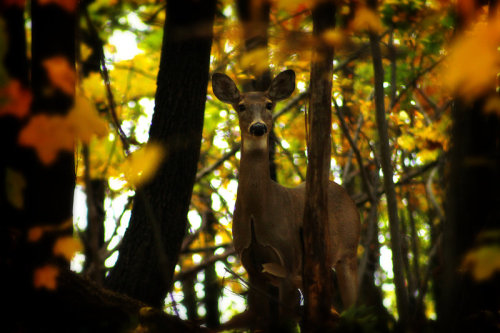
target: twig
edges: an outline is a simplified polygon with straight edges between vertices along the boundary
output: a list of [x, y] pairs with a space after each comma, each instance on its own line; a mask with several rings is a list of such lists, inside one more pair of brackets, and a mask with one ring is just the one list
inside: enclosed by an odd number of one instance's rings
[[218, 261], [224, 260], [225, 259], [229, 256], [235, 254], [235, 252], [234, 248], [229, 248], [223, 253], [219, 255], [213, 255], [206, 259], [196, 266], [193, 267], [182, 271], [174, 276], [173, 281], [181, 281], [186, 278], [186, 277], [197, 273], [202, 270]]

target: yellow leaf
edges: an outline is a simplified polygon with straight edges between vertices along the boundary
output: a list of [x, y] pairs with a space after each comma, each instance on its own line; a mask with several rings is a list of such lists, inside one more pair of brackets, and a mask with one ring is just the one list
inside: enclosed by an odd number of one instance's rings
[[33, 279], [33, 283], [35, 288], [45, 288], [49, 290], [55, 290], [57, 286], [57, 278], [59, 274], [59, 269], [52, 265], [47, 265], [39, 268], [35, 269]]
[[53, 250], [54, 255], [60, 255], [65, 258], [69, 261], [74, 257], [75, 253], [82, 250], [82, 245], [79, 240], [73, 237], [69, 236], [64, 236], [66, 237], [61, 237], [57, 239], [54, 245]]
[[134, 152], [128, 157], [123, 166], [125, 177], [130, 184], [137, 187], [152, 179], [165, 154], [163, 147], [158, 144], [148, 143], [147, 145]]
[[412, 151], [415, 147], [415, 139], [411, 134], [407, 135], [406, 134], [397, 138], [397, 142], [400, 147], [408, 151]]
[[470, 272], [474, 278], [478, 281], [483, 281], [489, 279], [496, 271], [500, 271], [500, 246], [496, 245], [487, 245], [473, 250], [466, 254], [462, 266], [465, 270]]
[[70, 111], [67, 117], [70, 125], [72, 128], [76, 137], [85, 143], [88, 144], [91, 138], [94, 134], [100, 137], [105, 136], [108, 131], [107, 122], [99, 116], [97, 111], [92, 103], [88, 99], [78, 94], [76, 95], [74, 107]]
[[448, 88], [451, 92], [469, 100], [476, 98], [486, 91], [491, 90], [495, 88], [497, 74], [500, 70], [500, 59], [498, 49], [500, 45], [500, 22], [492, 22], [490, 25], [482, 24], [477, 25], [472, 33], [464, 34], [458, 38], [449, 51], [443, 77], [444, 86]]
[[258, 75], [265, 71], [268, 67], [268, 60], [269, 56], [266, 48], [259, 48], [244, 54], [241, 59], [240, 64], [242, 68], [247, 69], [253, 69], [256, 75]]
[[75, 90], [75, 83], [76, 75], [74, 69], [65, 57], [59, 56], [54, 56], [43, 61], [43, 66], [45, 69], [49, 78], [53, 85], [61, 90], [68, 95], [74, 96]]
[[6, 173], [6, 183], [5, 181], [6, 189], [6, 193], [7, 199], [11, 206], [17, 209], [22, 209], [24, 206], [24, 190], [26, 186], [26, 180], [22, 174], [14, 170], [7, 168]]
[[354, 18], [350, 24], [350, 28], [354, 31], [358, 32], [367, 31], [377, 33], [381, 33], [383, 30], [382, 24], [379, 16], [376, 12], [366, 7], [362, 6], [356, 10]]
[[339, 29], [330, 29], [326, 31], [325, 31], [322, 36], [323, 40], [328, 44], [334, 47], [337, 47], [343, 44], [344, 40], [345, 37], [343, 32]]
[[417, 156], [421, 163], [425, 163], [433, 161], [435, 161], [438, 157], [440, 153], [440, 150], [438, 149], [428, 150], [430, 149], [423, 149], [419, 151], [416, 156]]
[[74, 141], [74, 136], [68, 123], [64, 117], [56, 115], [57, 116], [51, 116], [44, 114], [40, 114], [31, 118], [29, 122], [21, 131], [18, 138], [19, 145], [33, 147], [36, 151], [41, 162], [47, 165], [51, 164], [56, 159], [57, 155], [60, 150], [73, 151]]

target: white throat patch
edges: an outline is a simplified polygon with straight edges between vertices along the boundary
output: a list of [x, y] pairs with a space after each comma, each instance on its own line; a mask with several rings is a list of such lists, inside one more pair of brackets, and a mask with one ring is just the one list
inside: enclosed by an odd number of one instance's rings
[[264, 136], [246, 138], [246, 140], [243, 140], [243, 148], [245, 151], [260, 150], [264, 150], [267, 148], [267, 144], [268, 136], [266, 135], [262, 135]]

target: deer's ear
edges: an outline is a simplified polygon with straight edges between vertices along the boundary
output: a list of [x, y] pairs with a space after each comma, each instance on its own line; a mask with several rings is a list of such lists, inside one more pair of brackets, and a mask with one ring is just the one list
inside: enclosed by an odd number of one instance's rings
[[232, 79], [226, 75], [221, 73], [215, 73], [212, 77], [212, 83], [213, 91], [216, 97], [223, 102], [227, 103], [234, 104], [238, 102], [240, 98], [240, 93]]
[[278, 101], [286, 98], [290, 96], [293, 92], [295, 88], [295, 74], [293, 70], [287, 70], [280, 73], [272, 82], [269, 89], [268, 88], [267, 95], [274, 101]]

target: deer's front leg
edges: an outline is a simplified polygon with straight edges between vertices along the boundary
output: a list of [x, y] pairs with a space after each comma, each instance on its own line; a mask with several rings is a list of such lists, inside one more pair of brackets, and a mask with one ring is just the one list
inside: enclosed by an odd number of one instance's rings
[[286, 278], [281, 280], [279, 287], [279, 303], [280, 309], [279, 313], [280, 317], [280, 322], [287, 324], [290, 324], [298, 321], [300, 315], [299, 311], [300, 307], [300, 293], [298, 289], [293, 284], [290, 279]]
[[249, 310], [254, 320], [251, 324], [251, 328], [264, 328], [268, 327], [271, 320], [271, 307], [270, 296], [268, 293], [268, 289], [269, 285], [266, 280], [259, 276], [249, 274], [249, 280], [250, 286], [248, 296], [248, 304]]
[[358, 281], [357, 272], [357, 258], [354, 256], [350, 257], [347, 257], [338, 262], [336, 268], [338, 281], [343, 305], [345, 310], [354, 305], [355, 305], [357, 298]]

